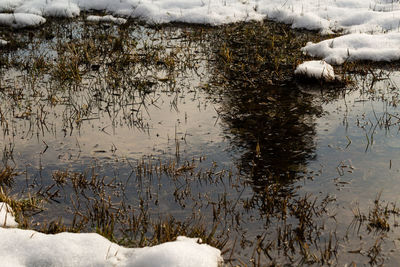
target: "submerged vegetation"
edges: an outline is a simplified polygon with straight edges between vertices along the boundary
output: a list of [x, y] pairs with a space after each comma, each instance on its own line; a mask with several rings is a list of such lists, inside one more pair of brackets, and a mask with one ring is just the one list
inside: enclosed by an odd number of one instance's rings
[[[296, 31], [287, 26], [267, 21], [243, 23], [214, 27], [187, 25], [145, 25], [132, 21], [122, 25], [88, 22], [82, 18], [75, 20], [51, 20], [39, 29], [25, 29], [14, 32], [2, 27], [1, 33], [9, 42], [0, 55], [0, 127], [3, 134], [3, 154], [0, 175], [0, 200], [8, 203], [16, 213], [21, 227], [36, 229], [46, 233], [94, 231], [124, 246], [148, 246], [175, 239], [179, 235], [199, 237], [205, 242], [221, 249], [227, 266], [267, 266], [291, 264], [324, 265], [367, 263], [374, 265], [382, 264], [390, 257], [399, 262], [390, 250], [389, 233], [395, 232], [399, 211], [395, 204], [382, 201], [380, 195], [367, 207], [353, 207], [337, 199], [333, 192], [312, 190], [307, 184], [315, 180], [325, 172], [325, 166], [309, 167], [317, 158], [317, 120], [326, 113], [322, 106], [344, 96], [361, 84], [363, 94], [371, 98], [378, 98], [387, 105], [382, 117], [375, 114], [376, 121], [367, 120], [365, 114], [357, 118], [357, 126], [366, 132], [367, 150], [371, 148], [376, 128], [398, 127], [398, 116], [389, 108], [397, 105], [397, 93], [377, 92], [374, 86], [385, 77], [368, 62], [360, 66], [353, 63], [345, 64], [339, 71], [340, 81], [324, 86], [319, 82], [295, 78], [293, 73], [297, 65], [306, 59], [299, 49], [308, 41], [323, 38], [314, 32]], [[212, 106], [212, 125], [221, 124], [217, 134], [191, 117], [188, 111], [180, 111], [187, 101], [196, 114]], [[354, 167], [338, 164], [336, 175], [326, 174], [336, 190], [347, 184], [345, 174], [353, 172]], [[190, 144], [194, 138], [207, 140], [209, 133], [223, 136], [223, 140], [213, 147], [214, 139], [205, 144], [205, 151]], [[161, 110], [180, 112], [181, 116], [170, 124]], [[346, 150], [353, 141], [346, 135]], [[363, 248], [356, 242], [363, 238]], [[140, 143], [152, 143], [143, 148]]]

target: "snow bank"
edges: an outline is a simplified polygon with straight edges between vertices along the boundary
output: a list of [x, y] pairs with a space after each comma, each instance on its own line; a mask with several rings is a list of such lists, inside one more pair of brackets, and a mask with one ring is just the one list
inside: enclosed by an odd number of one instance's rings
[[7, 26], [15, 28], [32, 27], [37, 26], [43, 24], [47, 20], [41, 16], [25, 13], [15, 13], [11, 14], [7, 13], [0, 13], [0, 25]]
[[374, 35], [368, 34], [351, 34], [323, 41], [316, 44], [310, 42], [301, 50], [310, 56], [322, 58], [327, 62], [331, 64], [342, 64], [346, 61], [368, 60], [375, 61], [391, 61], [400, 59], [400, 32], [390, 32], [392, 33]]
[[[326, 43], [318, 44], [319, 48], [308, 46], [304, 51], [310, 54], [324, 58], [331, 63], [340, 64], [347, 60], [398, 60], [398, 51], [393, 47], [400, 47], [400, 43], [396, 37], [396, 33], [400, 31], [400, 1], [386, 0], [257, 0], [0, 0], [0, 11], [9, 11], [21, 14], [0, 14], [0, 24], [15, 27], [21, 27], [39, 25], [45, 21], [43, 16], [71, 17], [79, 15], [81, 11], [102, 10], [110, 15], [137, 18], [153, 23], [183, 22], [192, 23], [204, 23], [216, 25], [241, 21], [271, 19], [289, 24], [294, 28], [302, 28], [319, 31], [324, 34], [339, 32], [347, 34], [355, 34], [347, 39], [339, 39], [334, 42], [342, 42], [340, 47], [337, 43], [328, 55]], [[371, 49], [371, 45], [384, 40], [384, 45], [379, 47], [379, 51]], [[110, 17], [104, 18], [97, 21], [107, 21], [122, 22], [119, 18], [117, 21]], [[373, 37], [376, 33], [387, 37]], [[369, 35], [356, 35], [368, 32]], [[373, 38], [376, 42], [370, 43]]]
[[7, 10], [15, 12], [21, 12], [34, 14], [42, 16], [73, 17], [79, 15], [80, 11], [101, 10], [116, 16], [121, 16], [139, 18], [151, 23], [167, 23], [172, 21], [194, 23], [204, 23], [216, 25], [252, 19], [262, 20], [266, 15], [258, 13], [254, 9], [256, 3], [252, 0], [248, 2], [235, 0], [134, 0], [28, 0], [22, 1], [0, 0], [0, 10]]
[[23, 4], [23, 0], [0, 0], [0, 12], [10, 12], [14, 10], [15, 10], [15, 8]]
[[[13, 215], [12, 209], [11, 208], [7, 203], [1, 202], [0, 203], [0, 227], [17, 227], [18, 225], [15, 220], [15, 218]], [[1, 241], [1, 237], [0, 239]]]
[[179, 267], [187, 267], [191, 266], [196, 267], [216, 267], [223, 262], [220, 255], [220, 251], [210, 246], [203, 244], [198, 244], [196, 239], [189, 238], [180, 236], [173, 242], [168, 242], [157, 246], [138, 249], [132, 249], [127, 253], [125, 254], [127, 258], [126, 263], [127, 266], [138, 267], [166, 267], [170, 266]]
[[20, 5], [15, 8], [14, 12], [29, 13], [41, 16], [60, 17], [67, 17], [69, 18], [77, 16], [80, 14], [80, 9], [78, 5], [74, 1], [60, 0], [29, 0], [23, 1]]
[[112, 22], [118, 24], [124, 24], [128, 21], [125, 19], [121, 18], [117, 18], [111, 15], [101, 16], [97, 16], [92, 15], [90, 16], [86, 17], [87, 21], [98, 22]]
[[[198, 239], [194, 238], [178, 237], [176, 241], [164, 243], [153, 247], [137, 248], [126, 248], [118, 245], [95, 233], [69, 233], [65, 232], [53, 235], [49, 234], [44, 234], [36, 231], [11, 228], [4, 228], [0, 227], [0, 252], [1, 266], [6, 267], [21, 267], [25, 266], [33, 267], [46, 266], [50, 267], [67, 266], [76, 267], [83, 266], [119, 266], [142, 267], [218, 267], [222, 262], [221, 251], [206, 244], [199, 244]], [[17, 226], [11, 210], [7, 204], [0, 202], [0, 224], [8, 226]]]
[[[331, 42], [327, 41], [317, 44], [308, 44], [304, 50], [308, 54], [320, 57], [331, 63], [340, 64], [347, 60], [398, 60], [398, 52], [394, 47], [400, 47], [400, 42], [396, 35], [400, 27], [400, 1], [377, 0], [251, 0], [112, 0], [0, 0], [0, 10], [11, 11], [18, 14], [0, 14], [0, 24], [15, 27], [22, 27], [39, 25], [46, 20], [41, 16], [73, 17], [79, 15], [81, 10], [102, 10], [112, 15], [139, 18], [151, 23], [183, 22], [192, 23], [205, 23], [215, 25], [240, 21], [253, 20], [261, 20], [266, 17], [280, 22], [291, 24], [293, 28], [302, 28], [319, 31], [324, 34], [339, 31], [348, 34], [355, 34], [341, 39], [337, 38], [333, 41], [334, 46], [330, 48]], [[123, 24], [123, 20], [111, 16], [99, 17], [90, 16], [87, 20], [98, 21], [110, 21]], [[379, 45], [379, 50], [373, 48], [378, 42], [384, 46]], [[375, 38], [375, 33], [387, 33]], [[371, 35], [356, 35], [361, 33], [368, 33]]]
[[310, 78], [322, 79], [327, 81], [331, 81], [335, 79], [335, 77], [333, 67], [324, 61], [306, 61], [301, 64], [296, 68], [295, 73], [297, 75], [302, 75], [306, 76]]
[[59, 16], [70, 17], [78, 15], [81, 10], [103, 10], [113, 15], [132, 17], [140, 17], [150, 22], [158, 23], [176, 21], [195, 23], [221, 24], [246, 20], [260, 20], [266, 17], [282, 22], [288, 23], [297, 28], [304, 28], [329, 32], [341, 29], [348, 33], [352, 32], [383, 31], [395, 30], [399, 27], [400, 3], [396, 1], [368, 0], [269, 0], [147, 0], [0, 0], [0, 10], [10, 10], [16, 12], [30, 13], [43, 16]]
[[198, 244], [196, 239], [183, 237], [179, 237], [176, 241], [164, 243], [157, 246], [141, 248], [126, 248], [118, 245], [95, 233], [62, 233], [51, 235], [40, 233], [35, 231], [12, 228], [0, 228], [0, 252], [1, 266], [7, 267], [24, 266], [34, 267], [37, 266], [69, 266], [73, 267], [84, 266], [120, 266], [143, 267], [217, 267], [222, 261], [219, 250], [205, 244]]

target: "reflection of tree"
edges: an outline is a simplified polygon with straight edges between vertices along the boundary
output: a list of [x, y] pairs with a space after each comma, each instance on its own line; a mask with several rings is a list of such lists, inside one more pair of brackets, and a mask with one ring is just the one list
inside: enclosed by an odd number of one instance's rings
[[259, 84], [259, 88], [236, 88], [229, 91], [225, 96], [222, 106], [222, 118], [227, 127], [227, 131], [232, 135], [232, 143], [236, 148], [244, 149], [241, 159], [241, 169], [251, 175], [256, 184], [271, 178], [281, 181], [296, 178], [304, 165], [315, 156], [314, 151], [315, 147], [313, 140], [315, 133], [313, 117], [319, 114], [320, 109], [312, 105], [313, 97], [291, 88], [277, 87], [267, 87]]
[[299, 47], [289, 48], [298, 42], [293, 32], [286, 32], [281, 26], [273, 31], [283, 31], [291, 41], [276, 36], [272, 37], [270, 31], [275, 24], [269, 27], [264, 24], [246, 24], [233, 26], [226, 31], [222, 38], [225, 42], [219, 42], [218, 47], [220, 58], [217, 63], [215, 79], [223, 84], [221, 116], [234, 148], [242, 150], [240, 164], [241, 170], [250, 177], [254, 185], [264, 185], [274, 181], [287, 182], [298, 177], [307, 161], [315, 157], [314, 134], [315, 136], [314, 118], [321, 113], [321, 107], [313, 103], [315, 96], [302, 92], [294, 85], [279, 86], [274, 84], [288, 83], [293, 72], [293, 51]]
[[[299, 255], [307, 261], [303, 243], [314, 244], [316, 249], [320, 245], [322, 232], [319, 218], [325, 211], [325, 207], [329, 201], [322, 199], [317, 200], [309, 195], [304, 195], [294, 186], [294, 181], [302, 176], [309, 161], [315, 158], [315, 117], [321, 115], [322, 111], [318, 98], [313, 94], [301, 91], [291, 80], [293, 69], [290, 57], [293, 51], [287, 48], [292, 44], [285, 44], [282, 38], [280, 44], [271, 45], [271, 33], [268, 33], [268, 26], [256, 24], [234, 25], [218, 37], [224, 41], [216, 43], [219, 58], [216, 62], [214, 80], [216, 88], [223, 88], [219, 91], [221, 98], [220, 116], [227, 137], [235, 150], [239, 150], [238, 166], [245, 183], [249, 184], [255, 193], [243, 200], [243, 206], [249, 215], [260, 219], [257, 223], [262, 235], [257, 236], [258, 240], [256, 246], [265, 253], [267, 259], [280, 258], [279, 254], [290, 255]], [[242, 242], [251, 241], [257, 237], [251, 236], [242, 236]], [[252, 220], [243, 219], [244, 225]], [[294, 34], [286, 28], [288, 36]]]

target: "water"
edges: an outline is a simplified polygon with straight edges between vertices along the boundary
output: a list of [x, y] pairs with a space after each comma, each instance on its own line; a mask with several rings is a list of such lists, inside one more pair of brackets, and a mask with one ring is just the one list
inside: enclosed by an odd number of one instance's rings
[[[29, 192], [56, 193], [55, 200], [45, 203], [45, 210], [32, 218], [33, 225], [62, 218], [67, 224], [72, 222], [71, 210], [82, 195], [69, 186], [52, 186], [54, 173], [58, 171], [81, 172], [95, 176], [115, 186], [107, 189], [115, 202], [122, 201], [138, 212], [145, 206], [149, 217], [155, 219], [173, 218], [211, 227], [218, 225], [217, 233], [226, 240], [226, 248], [235, 250], [226, 259], [248, 261], [252, 259], [261, 264], [273, 261], [301, 263], [305, 258], [312, 264], [311, 256], [305, 257], [304, 243], [318, 253], [332, 240], [339, 244], [336, 250], [338, 263], [384, 263], [395, 265], [399, 262], [397, 243], [399, 233], [392, 220], [389, 232], [368, 233], [365, 222], [358, 231], [350, 231], [356, 206], [367, 215], [378, 195], [385, 205], [398, 202], [400, 161], [398, 96], [399, 72], [388, 72], [379, 82], [371, 75], [354, 77], [356, 82], [346, 88], [327, 89], [320, 85], [296, 85], [280, 86], [257, 84], [250, 89], [232, 82], [234, 77], [222, 83], [215, 83], [221, 72], [212, 45], [206, 38], [190, 39], [187, 35], [197, 36], [199, 28], [162, 29], [167, 32], [139, 27], [130, 36], [138, 43], [134, 51], [123, 51], [139, 58], [134, 67], [118, 69], [119, 63], [100, 65], [100, 71], [88, 70], [78, 84], [54, 80], [51, 69], [37, 75], [17, 68], [3, 68], [1, 104], [3, 163], [19, 171], [10, 195], [25, 196]], [[47, 61], [64, 55], [50, 46], [40, 47]], [[378, 239], [383, 240], [382, 255], [374, 259], [370, 249]], [[138, 166], [152, 168], [166, 164], [166, 170], [159, 174], [138, 170]], [[81, 203], [91, 203], [97, 195], [88, 189], [90, 196]], [[255, 250], [257, 246], [267, 252], [258, 259]], [[29, 58], [31, 52], [27, 47], [19, 56]], [[104, 61], [119, 60], [119, 52], [115, 51], [116, 56]], [[105, 32], [117, 34], [112, 27]]]

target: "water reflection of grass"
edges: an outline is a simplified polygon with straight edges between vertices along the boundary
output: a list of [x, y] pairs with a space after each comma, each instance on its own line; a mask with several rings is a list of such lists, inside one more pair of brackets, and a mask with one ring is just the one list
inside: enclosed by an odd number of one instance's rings
[[[18, 170], [23, 169], [13, 155], [13, 140], [3, 150], [4, 167], [0, 179], [3, 190], [0, 198], [12, 205], [24, 227], [35, 228], [48, 233], [64, 231], [95, 231], [116, 242], [129, 246], [145, 246], [171, 240], [180, 235], [201, 237], [204, 241], [222, 249], [227, 263], [232, 265], [335, 264], [346, 253], [341, 246], [347, 242], [336, 229], [335, 198], [331, 196], [316, 196], [302, 192], [297, 182], [310, 174], [306, 166], [315, 159], [315, 118], [322, 115], [321, 103], [337, 96], [350, 79], [346, 76], [349, 70], [360, 71], [351, 63], [344, 66], [343, 83], [328, 85], [335, 90], [325, 90], [325, 98], [318, 98], [312, 91], [301, 90], [296, 86], [300, 81], [293, 78], [293, 69], [305, 58], [298, 49], [310, 38], [322, 38], [313, 33], [293, 30], [286, 26], [274, 23], [243, 23], [214, 28], [187, 26], [176, 27], [170, 26], [145, 27], [134, 23], [122, 26], [89, 23], [81, 21], [57, 21], [46, 25], [40, 31], [22, 30], [1, 55], [1, 126], [4, 136], [27, 136], [42, 136], [44, 143], [47, 136], [57, 135], [60, 123], [65, 137], [79, 131], [87, 121], [107, 119], [115, 132], [120, 126], [145, 131], [149, 128], [145, 118], [150, 106], [158, 106], [158, 92], [171, 93], [184, 91], [193, 73], [209, 78], [202, 87], [219, 105], [219, 117], [233, 150], [239, 151], [234, 167], [228, 168], [217, 162], [208, 162], [201, 157], [190, 159], [184, 158], [177, 135], [174, 139], [175, 153], [170, 160], [145, 157], [133, 163], [128, 159], [115, 157], [115, 164], [94, 163], [93, 166], [58, 168], [30, 184], [28, 180], [29, 173], [18, 174], [7, 165], [14, 161]], [[360, 224], [368, 221], [363, 235], [368, 236], [373, 228], [386, 230], [389, 217], [398, 215], [381, 206], [378, 201], [368, 216], [355, 214]], [[363, 254], [372, 264], [379, 263], [381, 247], [379, 241]], [[20, 187], [25, 181], [29, 196], [13, 195], [13, 180]], [[47, 168], [46, 162], [41, 162], [40, 171]], [[128, 174], [120, 174], [120, 163]], [[170, 108], [177, 109], [177, 101], [173, 101]], [[96, 153], [104, 153], [100, 148]]]
[[[46, 125], [46, 118], [56, 106], [65, 106], [63, 118], [64, 127], [67, 132], [79, 127], [82, 121], [97, 118], [100, 113], [107, 113], [115, 125], [120, 116], [128, 126], [145, 128], [141, 113], [146, 111], [146, 106], [153, 103], [157, 100], [151, 94], [155, 92], [156, 87], [168, 85], [173, 92], [177, 78], [200, 59], [193, 57], [187, 61], [180, 60], [186, 48], [189, 52], [197, 48], [186, 44], [190, 42], [191, 35], [187, 32], [188, 40], [180, 42], [174, 46], [162, 41], [164, 35], [168, 35], [168, 30], [148, 30], [133, 24], [129, 29], [125, 29], [111, 26], [91, 25], [70, 23], [66, 25], [62, 24], [53, 24], [41, 30], [57, 33], [48, 43], [47, 47], [43, 48], [41, 34], [35, 35], [29, 40], [25, 40], [30, 44], [21, 51], [17, 51], [18, 55], [8, 54], [3, 57], [10, 59], [3, 67], [3, 80], [11, 82], [15, 76], [24, 79], [24, 84], [16, 88], [5, 83], [4, 97], [11, 98], [14, 102], [19, 101], [18, 105], [12, 105], [13, 113], [19, 113], [19, 117], [31, 120], [39, 121], [38, 127]], [[38, 105], [40, 109], [31, 110]]]

